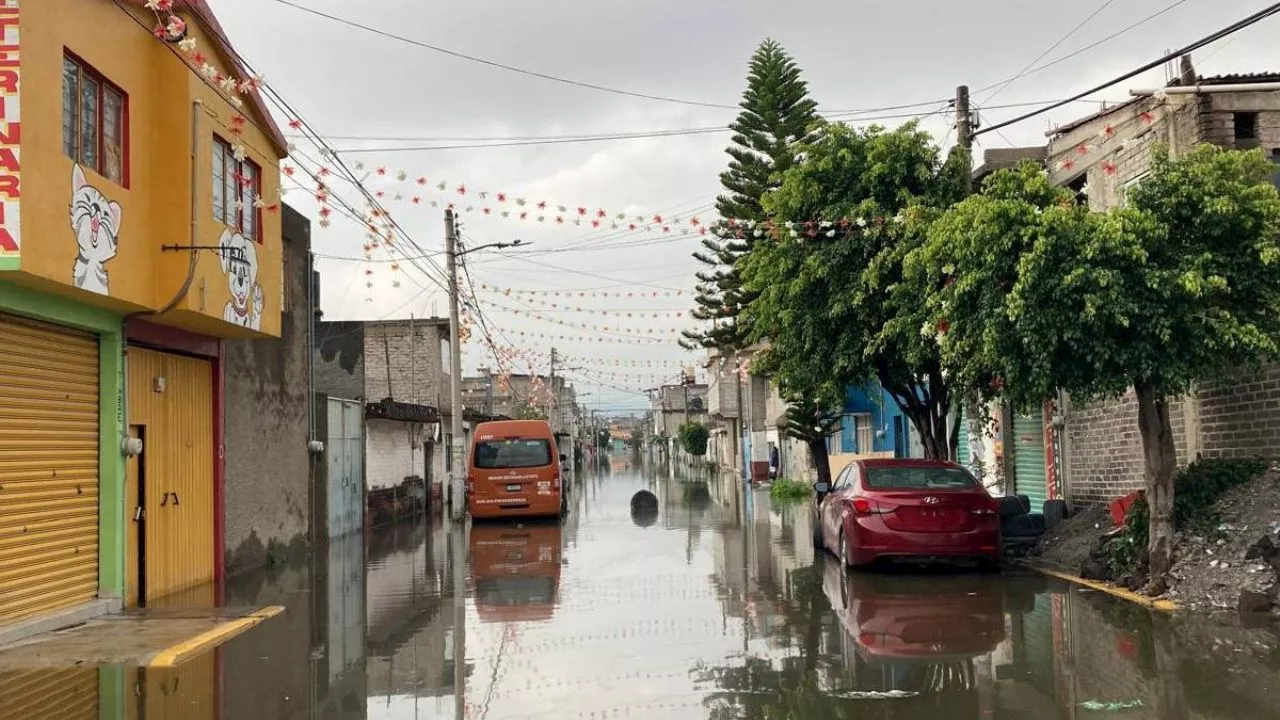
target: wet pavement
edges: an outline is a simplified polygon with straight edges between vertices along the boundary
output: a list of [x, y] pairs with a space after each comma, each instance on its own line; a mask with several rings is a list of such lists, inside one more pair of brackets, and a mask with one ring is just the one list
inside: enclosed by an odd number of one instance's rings
[[[321, 547], [308, 562], [235, 579], [224, 592], [228, 606], [285, 605], [288, 611], [213, 651], [172, 670], [108, 667], [0, 673], [0, 718], [272, 718], [709, 719], [846, 718], [962, 720], [982, 718], [1280, 718], [1280, 630], [1273, 624], [1247, 628], [1232, 620], [1161, 614], [1039, 575], [893, 572], [843, 573], [833, 558], [813, 553], [807, 505], [772, 508], [766, 489], [745, 490], [736, 479], [688, 479], [618, 465], [579, 484], [569, 517], [560, 524], [474, 525], [464, 539], [440, 525], [401, 525]], [[632, 515], [630, 498], [640, 488], [658, 496], [658, 511]]]

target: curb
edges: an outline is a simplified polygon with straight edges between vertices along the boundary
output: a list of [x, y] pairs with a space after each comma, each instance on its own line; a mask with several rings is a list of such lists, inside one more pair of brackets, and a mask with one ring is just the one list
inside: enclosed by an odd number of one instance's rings
[[1036, 564], [1026, 564], [1026, 567], [1046, 575], [1110, 595], [1155, 610], [1163, 612], [1173, 612], [1178, 609], [1175, 602], [1168, 600], [1151, 598], [1106, 583], [1084, 579], [1076, 575], [1060, 571]]
[[221, 644], [284, 612], [285, 608], [281, 606], [268, 606], [247, 615], [227, 622], [221, 623], [211, 629], [186, 640], [173, 645], [157, 653], [146, 663], [146, 667], [161, 668], [172, 668], [180, 665], [195, 656]]

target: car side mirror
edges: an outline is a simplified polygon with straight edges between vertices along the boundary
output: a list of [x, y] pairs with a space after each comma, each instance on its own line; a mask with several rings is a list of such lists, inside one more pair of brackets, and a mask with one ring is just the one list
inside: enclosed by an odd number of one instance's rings
[[830, 490], [830, 483], [818, 481], [820, 482], [814, 482], [813, 487], [817, 494], [822, 495], [827, 494]]

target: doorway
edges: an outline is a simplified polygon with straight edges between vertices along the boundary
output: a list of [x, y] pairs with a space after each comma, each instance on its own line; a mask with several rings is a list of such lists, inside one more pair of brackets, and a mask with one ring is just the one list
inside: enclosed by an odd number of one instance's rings
[[[139, 454], [127, 457], [126, 463], [125, 507], [126, 513], [126, 538], [125, 571], [126, 584], [125, 607], [144, 605], [146, 583], [145, 540], [146, 534], [145, 455]], [[142, 448], [146, 447], [146, 428], [142, 425], [131, 425], [128, 430], [129, 438], [142, 441]]]

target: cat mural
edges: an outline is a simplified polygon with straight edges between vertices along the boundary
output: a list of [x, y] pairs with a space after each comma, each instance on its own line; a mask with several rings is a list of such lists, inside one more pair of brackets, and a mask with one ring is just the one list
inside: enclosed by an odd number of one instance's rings
[[89, 184], [81, 167], [77, 165], [73, 167], [73, 193], [69, 211], [70, 222], [78, 244], [78, 254], [73, 269], [73, 280], [75, 287], [103, 295], [109, 295], [108, 273], [105, 264], [117, 254], [118, 235], [120, 230], [122, 211], [120, 204], [109, 200], [97, 189]]
[[224, 321], [255, 330], [260, 330], [265, 301], [263, 288], [258, 282], [258, 263], [255, 243], [228, 229], [223, 232], [219, 242], [219, 251], [223, 270], [226, 275], [231, 296], [224, 309]]

